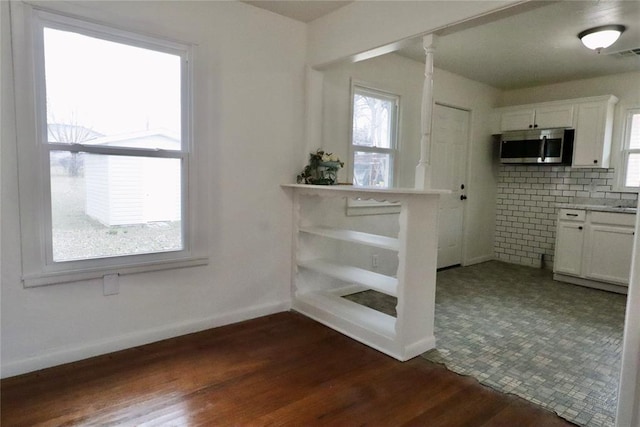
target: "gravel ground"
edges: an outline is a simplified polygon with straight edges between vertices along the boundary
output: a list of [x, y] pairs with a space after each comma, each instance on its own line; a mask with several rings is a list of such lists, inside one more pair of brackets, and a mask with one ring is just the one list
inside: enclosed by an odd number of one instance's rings
[[83, 177], [71, 177], [62, 173], [52, 175], [52, 229], [54, 260], [61, 261], [168, 251], [181, 249], [181, 225], [180, 221], [150, 223], [121, 226], [107, 226], [92, 218], [85, 213], [85, 181]]

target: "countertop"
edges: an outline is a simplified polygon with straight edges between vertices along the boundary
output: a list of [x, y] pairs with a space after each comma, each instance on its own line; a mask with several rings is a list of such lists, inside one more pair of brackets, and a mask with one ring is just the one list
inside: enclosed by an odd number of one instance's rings
[[638, 208], [634, 207], [622, 206], [597, 205], [581, 204], [576, 204], [560, 203], [555, 206], [564, 209], [577, 209], [591, 211], [610, 212], [621, 213], [625, 213], [636, 214]]

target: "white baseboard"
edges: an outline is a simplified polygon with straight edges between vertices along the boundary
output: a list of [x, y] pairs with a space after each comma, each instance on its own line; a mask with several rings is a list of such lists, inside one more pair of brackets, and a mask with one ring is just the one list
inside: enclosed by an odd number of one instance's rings
[[57, 350], [41, 355], [1, 364], [1, 378], [5, 378], [105, 354], [162, 340], [255, 318], [267, 315], [290, 310], [291, 306], [290, 301], [281, 302], [254, 306], [250, 308], [229, 312], [206, 318], [197, 319], [132, 333], [103, 340], [99, 340], [74, 347]]
[[465, 266], [469, 266], [489, 261], [496, 259], [495, 258], [493, 254], [490, 254], [486, 255], [480, 256], [465, 260], [462, 265]]

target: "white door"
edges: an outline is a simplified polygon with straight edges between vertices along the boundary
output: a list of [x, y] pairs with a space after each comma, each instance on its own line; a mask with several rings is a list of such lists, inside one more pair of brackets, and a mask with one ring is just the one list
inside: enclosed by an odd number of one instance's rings
[[446, 189], [451, 190], [451, 195], [442, 195], [439, 220], [438, 269], [462, 263], [462, 246], [464, 202], [467, 196], [466, 165], [469, 130], [470, 115], [468, 111], [436, 104], [433, 114], [431, 160], [432, 173], [431, 180], [433, 189]]

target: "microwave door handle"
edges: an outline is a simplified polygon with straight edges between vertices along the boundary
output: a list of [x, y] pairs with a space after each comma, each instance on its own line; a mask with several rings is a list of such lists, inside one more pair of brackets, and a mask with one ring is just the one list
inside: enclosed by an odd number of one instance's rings
[[546, 136], [543, 136], [541, 141], [540, 144], [540, 156], [539, 156], [542, 162], [546, 161], [545, 160], [545, 149], [547, 138]]

